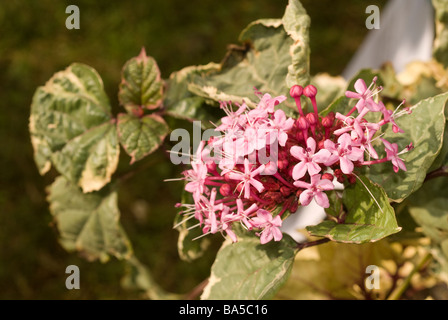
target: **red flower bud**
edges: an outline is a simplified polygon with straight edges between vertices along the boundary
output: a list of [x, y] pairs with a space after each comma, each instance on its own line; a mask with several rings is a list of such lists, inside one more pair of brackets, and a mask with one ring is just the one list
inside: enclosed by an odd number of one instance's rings
[[226, 197], [230, 195], [231, 195], [232, 191], [231, 187], [230, 185], [226, 183], [221, 186], [219, 191], [222, 196]]
[[326, 179], [332, 181], [333, 181], [334, 177], [332, 174], [328, 173], [324, 173], [321, 178], [322, 179]]
[[334, 117], [333, 119], [327, 115], [328, 116], [326, 116], [322, 118], [322, 123], [323, 127], [327, 128], [331, 128], [334, 122]]
[[290, 195], [291, 193], [291, 189], [289, 187], [283, 186], [280, 189], [280, 193], [281, 191], [282, 195], [286, 197]]
[[315, 126], [317, 124], [318, 120], [317, 116], [313, 113], [308, 113], [306, 116], [306, 118], [308, 122], [311, 126]]
[[303, 91], [303, 87], [299, 85], [295, 85], [291, 87], [290, 92], [290, 96], [293, 98], [300, 98], [301, 95], [302, 97]]
[[316, 87], [312, 85], [308, 85], [303, 89], [303, 93], [306, 97], [311, 98], [316, 96], [317, 94], [317, 89]]
[[307, 130], [309, 127], [309, 123], [305, 117], [300, 117], [296, 122], [298, 129], [303, 130]]
[[290, 204], [289, 210], [291, 213], [295, 213], [297, 211], [298, 207], [299, 204], [297, 200], [293, 200], [295, 201], [292, 201], [291, 206]]

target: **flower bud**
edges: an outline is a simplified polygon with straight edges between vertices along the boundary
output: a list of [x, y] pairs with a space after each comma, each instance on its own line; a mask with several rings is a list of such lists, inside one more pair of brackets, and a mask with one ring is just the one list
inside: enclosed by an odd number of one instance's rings
[[322, 118], [322, 124], [324, 128], [330, 128], [332, 127], [334, 122], [334, 118], [332, 119], [328, 115]]
[[352, 184], [356, 183], [356, 177], [353, 175], [349, 175], [348, 174], [347, 179], [350, 184]]
[[284, 186], [283, 185], [280, 189], [281, 194], [286, 197], [290, 195], [291, 193], [291, 189], [288, 187]]
[[326, 142], [322, 139], [320, 139], [319, 141], [318, 139], [317, 147], [318, 145], [318, 150], [324, 149], [325, 147], [324, 142]]
[[333, 181], [334, 177], [331, 173], [324, 173], [321, 178], [322, 179], [326, 179], [332, 181]]
[[306, 115], [306, 119], [311, 126], [316, 126], [316, 125], [318, 121], [318, 120], [315, 114], [313, 113], [309, 113]]
[[312, 85], [308, 85], [303, 89], [303, 93], [306, 97], [311, 98], [316, 96], [317, 94], [317, 89], [316, 87]]
[[296, 139], [299, 140], [299, 141], [304, 139], [304, 136], [302, 131], [297, 131], [296, 135]]
[[303, 92], [303, 87], [299, 85], [295, 85], [291, 87], [290, 92], [290, 96], [293, 98], [300, 98], [302, 96]]
[[305, 117], [299, 117], [299, 118], [296, 122], [298, 129], [303, 130], [307, 130], [309, 127], [309, 123]]
[[221, 195], [225, 197], [230, 196], [232, 192], [231, 187], [229, 184], [226, 183], [224, 184], [220, 187], [220, 191], [219, 189]]
[[278, 161], [278, 167], [281, 171], [282, 170], [286, 168], [287, 168], [287, 167], [289, 163], [287, 159], [282, 159]]
[[297, 202], [299, 201], [293, 201], [290, 206], [289, 209], [289, 210], [291, 213], [295, 213], [297, 211], [299, 203]]

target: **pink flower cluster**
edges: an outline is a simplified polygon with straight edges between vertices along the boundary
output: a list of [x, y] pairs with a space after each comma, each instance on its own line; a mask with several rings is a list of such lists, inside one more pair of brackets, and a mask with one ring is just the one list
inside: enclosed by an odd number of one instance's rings
[[[380, 138], [385, 148], [386, 156], [380, 160], [373, 146], [377, 131], [385, 124], [391, 123], [395, 133], [403, 132], [395, 122], [395, 118], [411, 110], [400, 112], [387, 110], [383, 103], [375, 101], [381, 88], [376, 86], [376, 78], [368, 88], [361, 78], [355, 82], [355, 92], [347, 91], [346, 97], [357, 100], [356, 104], [346, 115], [331, 112], [321, 118], [318, 113], [316, 101], [317, 89], [311, 85], [304, 87], [296, 85], [291, 88], [290, 95], [295, 101], [300, 115], [298, 119], [288, 118], [282, 110], [275, 107], [286, 100], [285, 96], [272, 97], [268, 94], [257, 93], [260, 100], [255, 108], [249, 108], [244, 102], [234, 111], [231, 103], [221, 102], [221, 108], [227, 113], [215, 130], [222, 134], [201, 143], [191, 162], [192, 168], [183, 172], [186, 181], [185, 190], [193, 195], [194, 204], [177, 204], [185, 208], [182, 212], [188, 219], [195, 218], [204, 235], [220, 232], [227, 235], [236, 243], [237, 237], [231, 225], [238, 223], [248, 230], [254, 230], [262, 243], [282, 240], [282, 217], [286, 211], [293, 213], [297, 211], [299, 205], [306, 206], [314, 199], [321, 207], [328, 208], [330, 204], [326, 192], [335, 188], [334, 183], [355, 183], [357, 167], [391, 161], [394, 171], [407, 170], [404, 162], [399, 156], [413, 147], [409, 145], [400, 153], [397, 145]], [[382, 113], [382, 119], [376, 123], [368, 122], [364, 116], [370, 112]], [[302, 95], [311, 101], [314, 111], [305, 113], [301, 104]], [[357, 116], [352, 115], [357, 110]]]

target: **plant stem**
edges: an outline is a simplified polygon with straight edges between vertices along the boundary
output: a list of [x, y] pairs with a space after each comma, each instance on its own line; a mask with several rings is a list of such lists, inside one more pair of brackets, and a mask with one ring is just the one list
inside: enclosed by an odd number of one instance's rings
[[425, 180], [424, 180], [425, 182], [432, 179], [439, 177], [445, 176], [448, 177], [448, 166], [443, 166], [427, 174]]
[[201, 293], [207, 284], [208, 284], [209, 278], [206, 279], [200, 283], [195, 287], [188, 293], [185, 296], [185, 300], [193, 300], [197, 298]]
[[308, 242], [300, 243], [297, 244], [297, 249], [298, 247], [299, 251], [305, 248], [314, 246], [322, 244], [330, 241], [330, 239], [326, 238], [325, 238], [317, 240]]
[[398, 300], [405, 292], [408, 288], [410, 284], [411, 280], [415, 273], [419, 271], [431, 260], [432, 256], [430, 253], [427, 253], [420, 262], [416, 265], [415, 265], [413, 269], [409, 274], [404, 280], [399, 287], [398, 287], [392, 292], [388, 298], [388, 300]]

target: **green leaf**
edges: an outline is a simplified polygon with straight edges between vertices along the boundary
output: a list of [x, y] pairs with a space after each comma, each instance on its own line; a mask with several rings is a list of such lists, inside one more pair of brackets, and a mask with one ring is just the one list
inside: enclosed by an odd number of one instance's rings
[[344, 213], [343, 202], [342, 194], [341, 195], [339, 191], [332, 190], [326, 193], [329, 199], [330, 206], [327, 208], [325, 208], [325, 213], [336, 218], [338, 218]]
[[121, 144], [127, 153], [127, 154], [131, 156], [131, 164], [143, 158], [156, 150], [162, 143], [168, 133], [169, 129], [163, 118], [154, 114], [144, 116], [140, 118], [130, 114], [119, 114], [117, 123], [118, 137]]
[[142, 107], [149, 109], [155, 109], [159, 107], [162, 101], [163, 89], [163, 81], [161, 78], [160, 72], [156, 62], [153, 58], [147, 56], [144, 47], [138, 56], [133, 58], [126, 62], [122, 71], [122, 80], [119, 87], [119, 102], [125, 107], [127, 111], [131, 113], [134, 109]]
[[[408, 171], [400, 171], [396, 174], [392, 169], [390, 162], [372, 165], [366, 171], [366, 176], [376, 183], [382, 186], [391, 200], [400, 202], [418, 189], [424, 181], [426, 174], [431, 167], [434, 161], [442, 149], [445, 124], [444, 108], [448, 97], [448, 92], [434, 97], [423, 100], [419, 103], [411, 108], [413, 112], [409, 115], [405, 115], [396, 120], [398, 126], [405, 131], [401, 134], [394, 134], [389, 124], [385, 130], [383, 138], [393, 143], [397, 143], [400, 149], [404, 149], [405, 146], [412, 142], [415, 147], [414, 149], [400, 156], [405, 162]], [[385, 152], [379, 153], [380, 157], [384, 156]]]
[[436, 159], [434, 161], [431, 167], [428, 171], [429, 172], [436, 170], [443, 166], [444, 166], [448, 169], [448, 121], [445, 126], [444, 134], [442, 139], [443, 143], [441, 150], [438, 155]]
[[314, 236], [326, 237], [333, 241], [348, 243], [355, 243], [374, 242], [400, 231], [401, 229], [397, 224], [394, 211], [384, 190], [365, 177], [360, 177], [362, 183], [358, 180], [354, 186], [347, 187], [344, 191], [342, 199], [346, 210], [346, 217], [344, 223], [338, 223], [332, 220], [326, 220], [315, 226], [308, 226], [307, 230]]
[[206, 104], [204, 98], [193, 94], [188, 89], [189, 84], [195, 76], [205, 76], [210, 73], [218, 71], [220, 66], [214, 63], [210, 63], [203, 66], [192, 66], [184, 68], [179, 71], [172, 73], [166, 83], [166, 90], [163, 102], [166, 114], [175, 118], [193, 121], [201, 121], [202, 127], [207, 128], [212, 126], [209, 121], [217, 122], [216, 109]]
[[258, 237], [252, 236], [242, 236], [237, 243], [232, 243], [229, 239], [225, 241], [218, 253], [211, 270], [211, 275], [202, 295], [200, 299], [233, 300], [260, 299], [269, 299], [274, 295], [287, 279], [290, 273], [294, 257], [297, 251], [296, 244], [288, 235], [284, 234], [283, 239], [279, 242], [270, 242], [262, 246]]
[[121, 259], [128, 259], [132, 254], [132, 249], [129, 241], [119, 222], [120, 213], [117, 204], [117, 193], [108, 187], [96, 192], [85, 194], [82, 190], [62, 176], [59, 176], [49, 188], [48, 193], [48, 200], [50, 204], [50, 211], [53, 216], [59, 232], [61, 245], [68, 251], [80, 251], [88, 260], [96, 260], [107, 261], [111, 256]]
[[[307, 85], [310, 79], [309, 72], [309, 53], [308, 32], [310, 20], [300, 3], [296, 0], [290, 0], [283, 19], [263, 19], [252, 22], [242, 32], [239, 37], [244, 46], [232, 46], [219, 70], [206, 76], [195, 77], [188, 89], [198, 95], [213, 101], [230, 101], [238, 103], [246, 102], [249, 106], [254, 107], [258, 102], [254, 93], [254, 88], [263, 93], [268, 93], [274, 96], [284, 95], [289, 96], [289, 88], [293, 84]], [[283, 107], [289, 115], [297, 110], [293, 99], [289, 97]]]
[[[275, 299], [288, 300], [326, 300], [330, 299], [339, 300], [362, 300], [367, 298], [374, 299], [385, 299], [388, 293], [393, 287], [393, 279], [390, 275], [395, 273], [398, 267], [404, 263], [403, 252], [400, 245], [392, 244], [385, 239], [374, 243], [356, 244], [346, 244], [330, 242], [301, 250], [296, 256], [291, 274], [288, 280], [275, 297]], [[367, 272], [367, 266], [376, 266], [379, 284], [379, 288], [370, 290], [364, 285], [371, 273]]]
[[448, 184], [448, 180], [444, 177], [440, 177], [426, 182], [413, 196], [408, 198], [408, 208], [409, 212], [419, 226], [421, 226], [422, 232], [431, 239], [431, 247], [436, 259], [443, 267], [443, 272], [448, 275], [448, 200], [447, 196]]
[[436, 37], [434, 41], [433, 48], [433, 57], [445, 66], [445, 69], [448, 65], [448, 28], [448, 5], [446, 1], [442, 0], [432, 0], [432, 3], [435, 9]]
[[83, 134], [69, 141], [62, 150], [53, 154], [52, 160], [57, 170], [71, 181], [77, 182], [84, 192], [89, 192], [99, 190], [112, 179], [111, 177], [116, 168], [118, 163], [119, 149], [116, 128], [113, 123], [107, 123], [93, 128], [87, 131]]
[[167, 300], [182, 299], [183, 296], [167, 292], [157, 284], [149, 269], [144, 265], [133, 255], [131, 258], [127, 260], [127, 268], [125, 277], [121, 281], [123, 287], [127, 289], [142, 290], [147, 298], [154, 300]]
[[409, 212], [418, 225], [422, 226], [422, 231], [434, 241], [439, 244], [448, 239], [448, 200], [447, 196], [448, 184], [448, 179], [444, 178], [436, 178], [424, 184], [413, 196], [409, 198]]
[[37, 88], [32, 100], [29, 129], [35, 153], [34, 155], [39, 171], [43, 174], [49, 170], [51, 164], [71, 181], [81, 186], [84, 192], [99, 190], [110, 181], [111, 177], [117, 166], [119, 155], [119, 147], [110, 107], [100, 76], [90, 67], [82, 64], [74, 63], [65, 70], [57, 73], [42, 87]]
[[285, 30], [294, 42], [290, 48], [290, 54], [292, 62], [288, 67], [288, 73], [286, 79], [286, 86], [289, 88], [297, 84], [305, 84], [309, 83], [310, 79], [309, 71], [310, 69], [309, 65], [310, 55], [309, 37], [310, 19], [300, 1], [292, 0], [287, 5], [282, 21]]

